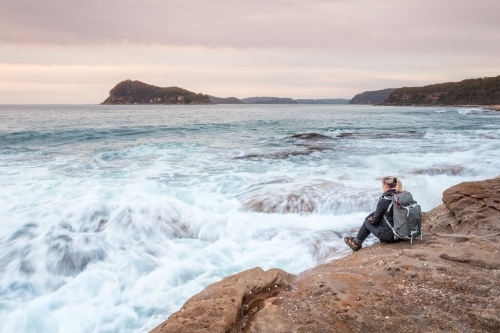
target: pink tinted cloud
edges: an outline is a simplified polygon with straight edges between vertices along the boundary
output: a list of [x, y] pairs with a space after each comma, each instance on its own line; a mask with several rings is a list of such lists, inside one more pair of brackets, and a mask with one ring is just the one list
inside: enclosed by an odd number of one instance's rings
[[188, 1], [172, 0], [89, 0], [85, 1], [67, 0], [0, 0], [0, 42], [23, 44], [102, 45], [127, 43], [145, 45], [223, 47], [246, 48], [311, 48], [350, 52], [446, 53], [450, 52], [473, 53], [488, 53], [500, 51], [500, 24], [497, 15], [500, 10], [500, 0], [439, 0], [400, 1], [394, 0], [347, 0], [343, 1], [297, 0], [192, 0]]

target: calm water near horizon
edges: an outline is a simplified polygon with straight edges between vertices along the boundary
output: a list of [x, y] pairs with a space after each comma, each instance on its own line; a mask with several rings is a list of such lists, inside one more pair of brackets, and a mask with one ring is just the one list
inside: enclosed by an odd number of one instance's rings
[[497, 177], [500, 173], [500, 113], [476, 108], [430, 107], [383, 107], [336, 105], [235, 105], [187, 106], [18, 105], [0, 105], [0, 332], [76, 332], [147, 332], [180, 308], [185, 301], [208, 285], [232, 274], [258, 266], [266, 269], [278, 267], [294, 274], [350, 253], [341, 237], [352, 232], [374, 207], [381, 192], [379, 178], [388, 175], [396, 175], [426, 211], [440, 204], [443, 190], [461, 182]]

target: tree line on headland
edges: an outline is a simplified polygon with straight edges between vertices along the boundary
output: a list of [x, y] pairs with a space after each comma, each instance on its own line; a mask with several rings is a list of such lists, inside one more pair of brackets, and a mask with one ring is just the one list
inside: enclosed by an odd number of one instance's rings
[[430, 85], [422, 87], [405, 87], [395, 90], [381, 105], [414, 106], [459, 105], [489, 105], [500, 104], [500, 76], [495, 77], [489, 77], [465, 80], [458, 82], [452, 82]]
[[199, 93], [195, 93], [178, 87], [170, 87], [164, 88], [151, 85], [138, 81], [126, 80], [119, 83], [110, 91], [110, 96], [101, 104], [109, 105], [179, 104], [361, 104], [395, 106], [424, 106], [477, 105], [500, 105], [500, 76], [464, 80], [459, 82], [451, 82], [418, 87], [391, 88], [373, 91], [368, 91], [358, 94], [351, 99], [297, 99], [273, 97], [252, 97], [240, 99], [234, 97], [222, 98]]
[[202, 94], [201, 93], [197, 94], [181, 88], [173, 87], [164, 88], [151, 85], [138, 81], [126, 80], [117, 84], [110, 92], [110, 96], [101, 104], [106, 105], [132, 105], [137, 104], [141, 105], [154, 104], [212, 104], [208, 95]]

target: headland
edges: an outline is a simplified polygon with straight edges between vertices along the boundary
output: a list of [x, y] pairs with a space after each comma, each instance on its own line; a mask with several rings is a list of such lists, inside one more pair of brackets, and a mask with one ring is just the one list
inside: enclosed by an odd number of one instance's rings
[[394, 106], [470, 106], [474, 105], [483, 106], [496, 105], [500, 104], [500, 76], [495, 77], [488, 77], [473, 79], [469, 79], [458, 82], [452, 82], [436, 84], [420, 87], [406, 87], [400, 88], [390, 94], [388, 98], [379, 105]]
[[199, 94], [177, 87], [170, 87], [164, 88], [151, 85], [138, 81], [126, 80], [117, 84], [110, 92], [110, 96], [101, 104], [106, 105], [136, 105], [181, 104], [213, 104], [208, 96], [200, 93]]

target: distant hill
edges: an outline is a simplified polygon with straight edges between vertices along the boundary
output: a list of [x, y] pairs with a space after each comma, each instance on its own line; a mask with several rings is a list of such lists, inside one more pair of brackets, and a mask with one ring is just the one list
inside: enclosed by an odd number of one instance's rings
[[293, 99], [289, 98], [269, 97], [251, 97], [247, 98], [240, 99], [245, 104], [346, 104], [350, 101], [347, 99]]
[[217, 104], [242, 104], [242, 101], [239, 99], [234, 97], [224, 98], [217, 97], [209, 95], [209, 97], [212, 103]]
[[300, 104], [349, 104], [347, 103], [351, 100], [347, 99], [296, 99], [296, 101]]
[[359, 104], [372, 105], [379, 104], [385, 101], [390, 95], [392, 93], [398, 89], [389, 88], [387, 89], [372, 91], [367, 91], [356, 95], [350, 100], [348, 104]]
[[140, 104], [213, 104], [210, 100], [208, 95], [199, 94], [177, 87], [170, 87], [164, 88], [151, 85], [138, 81], [125, 80], [117, 84], [110, 92], [110, 96], [101, 104], [106, 105]]
[[500, 76], [495, 77], [489, 77], [474, 79], [469, 79], [458, 82], [451, 82], [431, 85], [420, 87], [407, 87], [401, 88], [392, 93], [386, 101], [380, 105], [389, 105], [408, 106], [413, 105], [417, 106], [446, 105], [487, 105], [500, 104]]
[[247, 98], [244, 98], [240, 100], [245, 104], [298, 104], [298, 102], [290, 98], [269, 97], [251, 97]]

